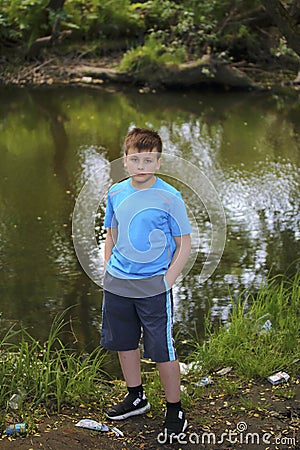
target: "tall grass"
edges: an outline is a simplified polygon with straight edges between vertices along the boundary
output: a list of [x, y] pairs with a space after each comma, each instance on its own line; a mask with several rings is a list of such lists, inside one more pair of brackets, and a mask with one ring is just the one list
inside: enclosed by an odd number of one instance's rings
[[101, 386], [104, 379], [103, 365], [105, 356], [99, 348], [84, 358], [66, 347], [61, 340], [61, 335], [66, 324], [63, 318], [63, 314], [59, 314], [54, 320], [46, 343], [41, 343], [35, 339], [25, 329], [17, 330], [12, 326], [0, 340], [0, 404], [5, 408], [13, 394], [18, 394], [21, 400], [19, 407], [21, 411], [25, 406], [22, 401], [30, 403], [33, 407], [40, 404], [58, 413], [63, 403], [74, 405], [83, 402], [98, 401], [100, 406], [103, 401], [103, 397], [101, 393]]
[[[202, 365], [204, 371], [208, 371], [229, 365], [234, 367], [236, 373], [245, 378], [260, 377], [266, 377], [276, 371], [284, 369], [292, 373], [296, 368], [294, 361], [300, 357], [300, 272], [291, 281], [278, 276], [266, 282], [256, 294], [246, 293], [241, 294], [236, 302], [231, 297], [232, 307], [228, 326], [223, 325], [213, 331], [207, 319], [206, 338], [204, 344], [196, 343], [192, 359]], [[264, 330], [263, 326], [266, 320], [270, 320], [272, 327], [270, 331]]]

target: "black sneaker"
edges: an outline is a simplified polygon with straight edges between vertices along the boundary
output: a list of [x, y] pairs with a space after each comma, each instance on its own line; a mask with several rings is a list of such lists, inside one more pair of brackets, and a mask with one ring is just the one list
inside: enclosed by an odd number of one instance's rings
[[173, 436], [173, 438], [176, 438], [179, 434], [184, 432], [187, 427], [187, 420], [186, 420], [184, 411], [176, 409], [171, 408], [166, 411], [164, 426], [165, 431], [168, 436]]
[[109, 419], [116, 420], [122, 420], [127, 418], [133, 416], [139, 415], [145, 413], [150, 410], [150, 405], [144, 393], [142, 398], [136, 397], [132, 395], [126, 394], [126, 395], [123, 401], [111, 407], [107, 410], [106, 414]]

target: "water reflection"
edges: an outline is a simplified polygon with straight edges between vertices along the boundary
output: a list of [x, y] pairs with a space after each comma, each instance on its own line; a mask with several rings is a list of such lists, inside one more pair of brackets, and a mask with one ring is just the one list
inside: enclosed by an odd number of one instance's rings
[[[104, 169], [109, 163], [122, 155], [122, 140], [131, 125], [155, 127], [163, 137], [166, 152], [188, 160], [202, 171], [214, 184], [224, 207], [227, 223], [227, 241], [222, 259], [214, 275], [202, 285], [199, 275], [211, 244], [211, 223], [207, 211], [188, 186], [178, 186], [197, 220], [199, 234], [194, 245], [200, 250], [195, 263], [187, 275], [175, 288], [176, 318], [183, 338], [196, 327], [201, 336], [203, 328], [203, 315], [210, 310], [211, 320], [226, 320], [230, 309], [230, 295], [234, 296], [246, 287], [256, 289], [269, 272], [276, 273], [298, 269], [295, 261], [299, 256], [299, 145], [300, 141], [299, 100], [291, 98], [285, 99], [266, 94], [206, 93], [166, 93], [159, 96], [138, 94], [133, 91], [114, 93], [84, 89], [8, 89], [0, 91], [0, 151], [1, 155], [0, 178], [0, 268], [0, 309], [3, 319], [22, 321], [34, 335], [42, 339], [47, 337], [52, 319], [57, 312], [74, 305], [67, 313], [70, 320], [68, 339], [81, 349], [89, 350], [98, 344], [102, 293], [82, 269], [76, 257], [72, 240], [72, 216], [76, 198], [87, 181], [96, 173], [96, 169], [103, 164], [103, 170], [95, 181], [94, 198], [105, 189], [115, 177]], [[96, 234], [99, 244], [104, 237], [103, 222], [104, 204], [101, 204], [95, 218]]]

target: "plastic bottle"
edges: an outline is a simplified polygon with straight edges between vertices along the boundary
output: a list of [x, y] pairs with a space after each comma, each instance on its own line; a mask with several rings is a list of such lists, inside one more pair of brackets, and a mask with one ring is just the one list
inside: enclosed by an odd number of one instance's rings
[[9, 407], [14, 410], [20, 409], [18, 408], [20, 407], [22, 400], [22, 396], [18, 394], [13, 394], [8, 403]]

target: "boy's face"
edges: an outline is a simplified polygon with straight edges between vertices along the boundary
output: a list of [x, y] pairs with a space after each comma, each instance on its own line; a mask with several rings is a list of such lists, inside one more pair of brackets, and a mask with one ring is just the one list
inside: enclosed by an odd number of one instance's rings
[[154, 174], [160, 167], [161, 161], [159, 153], [154, 149], [151, 152], [146, 150], [139, 152], [134, 148], [130, 148], [127, 154], [124, 155], [124, 165], [127, 169], [132, 179], [133, 186], [139, 189], [144, 189], [148, 188], [153, 184], [154, 178]]

